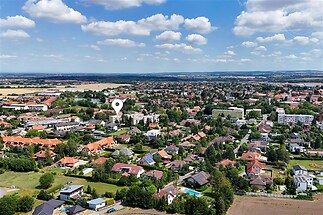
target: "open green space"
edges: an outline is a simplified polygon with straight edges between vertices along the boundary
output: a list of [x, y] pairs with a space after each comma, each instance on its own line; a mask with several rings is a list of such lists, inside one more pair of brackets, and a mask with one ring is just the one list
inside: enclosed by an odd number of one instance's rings
[[111, 133], [107, 134], [110, 136], [118, 136], [124, 134], [126, 134], [127, 133], [129, 129], [121, 129], [121, 130]]
[[[43, 173], [37, 172], [20, 173], [14, 172], [6, 172], [0, 175], [0, 187], [5, 187], [9, 188], [14, 185], [18, 190], [19, 189], [18, 193], [22, 195], [29, 195], [36, 196], [40, 190], [36, 189], [39, 184], [39, 179]], [[93, 188], [95, 188], [99, 194], [103, 194], [106, 192], [111, 192], [115, 193], [119, 189], [124, 188], [116, 185], [99, 182], [95, 182], [87, 181], [86, 179], [70, 177], [65, 176], [62, 174], [56, 174], [55, 177], [55, 181], [53, 186], [61, 185], [60, 184], [64, 185], [68, 182], [70, 184], [82, 184], [86, 188], [89, 184]]]
[[316, 170], [323, 169], [323, 160], [290, 160], [288, 166], [289, 170], [290, 169], [295, 165], [299, 165], [303, 166], [308, 169], [311, 170]]

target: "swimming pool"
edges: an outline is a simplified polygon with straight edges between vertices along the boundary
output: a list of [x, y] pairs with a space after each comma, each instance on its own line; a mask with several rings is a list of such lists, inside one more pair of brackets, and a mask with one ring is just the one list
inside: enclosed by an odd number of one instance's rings
[[67, 213], [68, 211], [68, 209], [66, 208], [64, 208], [60, 210], [60, 212]]
[[202, 196], [202, 193], [201, 193], [197, 191], [186, 188], [181, 188], [181, 191], [190, 195], [198, 197]]

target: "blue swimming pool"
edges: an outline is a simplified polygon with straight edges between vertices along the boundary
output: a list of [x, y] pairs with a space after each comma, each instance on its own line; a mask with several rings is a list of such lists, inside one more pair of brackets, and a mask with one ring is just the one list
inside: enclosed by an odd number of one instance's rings
[[60, 210], [60, 212], [67, 213], [68, 211], [68, 209], [66, 208], [64, 208]]
[[193, 196], [200, 197], [201, 195], [201, 193], [190, 189], [184, 188], [182, 191], [188, 194]]

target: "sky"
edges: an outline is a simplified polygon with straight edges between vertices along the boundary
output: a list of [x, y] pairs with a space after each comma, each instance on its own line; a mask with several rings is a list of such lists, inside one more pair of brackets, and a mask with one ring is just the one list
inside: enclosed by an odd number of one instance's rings
[[323, 0], [0, 0], [0, 73], [31, 72], [58, 73], [144, 73], [167, 72], [201, 72], [224, 71], [265, 71], [288, 70], [323, 70]]

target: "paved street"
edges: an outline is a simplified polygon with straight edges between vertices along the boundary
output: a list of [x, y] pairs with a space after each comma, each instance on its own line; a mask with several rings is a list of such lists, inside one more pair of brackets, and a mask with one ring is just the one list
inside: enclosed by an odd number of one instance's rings
[[113, 208], [117, 209], [115, 210], [117, 211], [123, 209], [124, 207], [125, 206], [121, 205], [121, 202], [117, 202], [119, 203], [116, 203], [112, 205], [107, 206], [103, 208], [98, 211], [92, 213], [91, 215], [99, 215], [104, 214], [106, 213], [108, 209]]
[[249, 134], [246, 134], [244, 138], [242, 138], [238, 146], [234, 149], [234, 153], [236, 156], [237, 158], [237, 154], [239, 149], [243, 143], [247, 143], [248, 141], [249, 135], [251, 134], [247, 133]]

